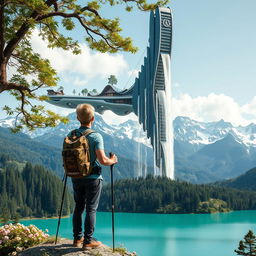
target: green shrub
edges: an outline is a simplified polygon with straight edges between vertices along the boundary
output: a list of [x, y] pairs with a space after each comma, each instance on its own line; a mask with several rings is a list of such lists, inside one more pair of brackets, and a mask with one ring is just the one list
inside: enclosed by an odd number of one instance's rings
[[[0, 255], [4, 256], [13, 255], [17, 255], [17, 253], [27, 248], [34, 246], [43, 242], [50, 236], [44, 232], [33, 225], [25, 226], [19, 223], [16, 224], [7, 224], [1, 227], [0, 228]], [[48, 232], [48, 230], [45, 231]]]

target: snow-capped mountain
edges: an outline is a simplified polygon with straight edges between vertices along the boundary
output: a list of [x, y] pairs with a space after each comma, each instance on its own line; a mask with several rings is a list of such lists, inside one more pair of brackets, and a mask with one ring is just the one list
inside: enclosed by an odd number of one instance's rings
[[[135, 141], [139, 143], [142, 143], [150, 147], [149, 142], [150, 141], [146, 138], [146, 134], [143, 130], [141, 126], [138, 122], [132, 120], [128, 120], [125, 122], [118, 125], [110, 125], [105, 122], [101, 115], [96, 113], [93, 128], [98, 131], [109, 135], [114, 136], [120, 139], [130, 139]], [[33, 131], [28, 131], [25, 127], [22, 132], [28, 135], [32, 138], [37, 138], [42, 136], [51, 134], [52, 135], [57, 135], [61, 137], [65, 137], [70, 131], [75, 129], [79, 127], [79, 123], [76, 117], [76, 113], [72, 113], [67, 116], [70, 121], [68, 124], [64, 124], [60, 123], [57, 127], [51, 128], [50, 127], [46, 128], [40, 128]], [[0, 127], [7, 128], [13, 127], [15, 123], [15, 118], [9, 117], [5, 119], [0, 119]]]
[[234, 126], [230, 123], [221, 120], [217, 122], [212, 122], [206, 123], [193, 120], [187, 117], [178, 117], [173, 121], [174, 131], [174, 141], [175, 163], [176, 168], [179, 172], [179, 177], [196, 183], [207, 182], [235, 177], [256, 166], [256, 126], [254, 123], [247, 126]]
[[192, 120], [187, 117], [177, 117], [174, 121], [174, 134], [175, 138], [174, 143], [174, 151], [176, 155], [175, 160], [176, 170], [179, 170], [179, 177], [196, 183], [207, 182], [223, 179], [233, 178], [256, 166], [256, 124], [251, 124], [247, 126], [234, 126], [230, 123], [221, 120], [217, 122], [210, 122], [208, 123]]
[[[187, 117], [178, 117], [173, 121], [174, 133], [175, 171], [178, 178], [196, 183], [202, 183], [211, 182], [222, 179], [233, 178], [256, 166], [256, 124], [251, 124], [247, 126], [234, 126], [230, 123], [221, 120], [217, 122], [201, 122], [193, 120]], [[138, 122], [129, 120], [119, 125], [110, 125], [105, 122], [101, 115], [97, 114], [93, 128], [98, 131], [103, 135], [107, 152], [118, 152], [118, 155], [126, 159], [128, 164], [129, 160], [135, 161], [143, 161], [144, 166], [148, 165], [152, 167], [153, 159], [153, 154], [152, 149], [146, 136]], [[54, 147], [61, 148], [63, 139], [68, 132], [79, 127], [79, 122], [77, 121], [75, 113], [69, 115], [70, 122], [67, 124], [60, 124], [54, 128], [38, 129], [32, 133], [24, 130], [25, 133], [38, 142]], [[0, 120], [0, 126], [5, 127], [9, 127], [13, 125], [13, 120], [10, 118]]]
[[8, 117], [4, 119], [0, 119], [0, 127], [7, 128], [13, 127], [15, 124], [15, 118], [11, 117]]
[[[37, 129], [34, 131], [29, 131], [28, 129], [24, 128], [23, 130], [22, 128], [22, 133], [24, 133], [28, 135], [29, 137], [34, 138], [42, 135], [46, 133], [53, 128], [47, 128]], [[10, 128], [14, 127], [16, 122], [16, 118], [12, 117], [8, 117], [4, 119], [0, 119], [0, 127], [6, 128]], [[19, 123], [18, 120], [17, 123]]]
[[[202, 146], [213, 143], [224, 138], [229, 134], [232, 134], [237, 141], [249, 147], [256, 147], [256, 124], [251, 124], [247, 126], [234, 126], [230, 123], [223, 120], [216, 122], [201, 122], [193, 120], [188, 117], [182, 117], [180, 116], [175, 119], [173, 123], [174, 133], [174, 140], [181, 142], [188, 143], [192, 145], [200, 145]], [[95, 122], [93, 128], [99, 131], [121, 139], [128, 138], [141, 143], [148, 144], [149, 142], [144, 131], [143, 130], [141, 125], [137, 122], [132, 120], [128, 120], [125, 122], [118, 125], [110, 125], [105, 122], [101, 115], [96, 114]], [[77, 121], [75, 113], [68, 114], [70, 121], [68, 124], [60, 124], [56, 127], [52, 128], [46, 128], [36, 129], [35, 131], [31, 132], [25, 129], [22, 132], [28, 135], [32, 138], [36, 138], [50, 133], [53, 134], [57, 134], [64, 137], [68, 132], [79, 127], [79, 122]], [[8, 128], [14, 126], [16, 118], [10, 117], [4, 119], [0, 119], [0, 127]]]
[[178, 141], [190, 143], [190, 144], [205, 145], [214, 143], [219, 140], [225, 138], [228, 134], [232, 134], [235, 139], [239, 142], [249, 147], [256, 147], [256, 124], [251, 124], [245, 127], [241, 126], [234, 127], [231, 123], [221, 120], [217, 122], [208, 122], [210, 123], [196, 121], [191, 119], [187, 117], [177, 117], [174, 121], [173, 126], [174, 124], [174, 135], [176, 140]]

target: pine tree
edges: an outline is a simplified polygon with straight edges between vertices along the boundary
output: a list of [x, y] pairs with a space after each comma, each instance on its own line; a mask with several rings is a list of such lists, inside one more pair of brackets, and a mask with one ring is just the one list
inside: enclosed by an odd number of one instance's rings
[[256, 236], [254, 235], [252, 230], [248, 230], [250, 231], [244, 236], [244, 242], [242, 239], [239, 243], [239, 245], [238, 250], [236, 250], [234, 251], [238, 254], [236, 255], [252, 256], [256, 256]]
[[[35, 217], [53, 216], [57, 216], [57, 212], [59, 208], [59, 202], [61, 197], [62, 187], [63, 185], [58, 177], [51, 172], [46, 170], [42, 166], [36, 165], [34, 166], [28, 162], [21, 172], [18, 170], [16, 162], [10, 160], [3, 165], [0, 171], [0, 219], [2, 218], [3, 222], [6, 222], [11, 219], [14, 221], [20, 217], [37, 216]], [[65, 211], [68, 215], [73, 207], [73, 201], [70, 194], [67, 189], [65, 201], [66, 208]]]

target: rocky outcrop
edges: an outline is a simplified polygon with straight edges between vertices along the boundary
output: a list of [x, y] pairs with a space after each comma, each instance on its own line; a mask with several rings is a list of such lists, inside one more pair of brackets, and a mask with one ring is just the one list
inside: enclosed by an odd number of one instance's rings
[[104, 245], [101, 247], [96, 249], [92, 249], [84, 251], [80, 248], [73, 247], [72, 245], [72, 241], [67, 239], [60, 239], [58, 243], [56, 245], [52, 243], [48, 243], [39, 245], [31, 248], [29, 248], [20, 253], [19, 252], [19, 256], [36, 256], [34, 255], [41, 256], [59, 256], [63, 255], [68, 256], [136, 256], [136, 253], [132, 253], [128, 252], [123, 248], [118, 248], [114, 253], [112, 249], [113, 248], [107, 247], [109, 246]]

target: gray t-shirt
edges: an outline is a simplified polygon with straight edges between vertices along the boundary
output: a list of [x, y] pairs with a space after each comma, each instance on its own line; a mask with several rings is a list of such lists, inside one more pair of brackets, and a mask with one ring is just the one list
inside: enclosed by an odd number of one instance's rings
[[[100, 149], [104, 150], [104, 144], [102, 135], [97, 132], [94, 132], [90, 134], [86, 136], [88, 137], [87, 138], [89, 143], [90, 153], [90, 160], [91, 166], [100, 166], [100, 164], [97, 159], [95, 151]], [[94, 174], [92, 174], [88, 176], [81, 179], [89, 179], [87, 178], [94, 179], [102, 179], [102, 175]], [[83, 132], [90, 128], [83, 126], [82, 126], [76, 130], [76, 135], [78, 136]], [[68, 135], [69, 136], [71, 135], [71, 131]]]

